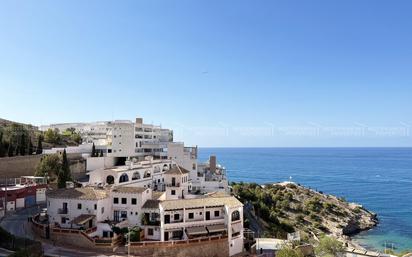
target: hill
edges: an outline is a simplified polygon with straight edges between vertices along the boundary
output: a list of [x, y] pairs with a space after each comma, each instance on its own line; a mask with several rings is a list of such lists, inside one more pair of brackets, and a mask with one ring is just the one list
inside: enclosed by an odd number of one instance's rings
[[246, 225], [250, 227], [254, 230], [267, 235], [285, 239], [287, 233], [298, 231], [305, 237], [318, 236], [324, 234], [335, 236], [343, 241], [348, 242], [351, 236], [364, 230], [367, 230], [377, 225], [378, 221], [375, 214], [367, 210], [360, 205], [348, 202], [341, 198], [331, 195], [324, 194], [293, 183], [284, 183], [265, 185], [262, 186], [254, 183], [233, 183], [232, 185], [234, 194], [245, 204]]

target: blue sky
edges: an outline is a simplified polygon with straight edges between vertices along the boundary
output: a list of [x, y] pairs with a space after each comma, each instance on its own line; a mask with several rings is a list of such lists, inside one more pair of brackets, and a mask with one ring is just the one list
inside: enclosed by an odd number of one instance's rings
[[17, 121], [41, 124], [62, 122], [128, 119], [141, 115], [146, 121], [172, 128], [176, 131], [176, 139], [203, 146], [412, 146], [409, 128], [412, 122], [412, 1], [370, 1], [364, 0], [326, 1], [224, 1], [220, 0], [196, 1], [192, 0], [166, 1], [13, 1], [0, 2], [0, 117]]

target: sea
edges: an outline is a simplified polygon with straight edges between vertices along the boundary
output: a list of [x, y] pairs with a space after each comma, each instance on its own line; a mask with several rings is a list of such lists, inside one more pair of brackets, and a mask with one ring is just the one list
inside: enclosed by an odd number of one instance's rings
[[412, 148], [199, 148], [199, 160], [206, 161], [210, 155], [216, 155], [219, 163], [226, 168], [229, 181], [242, 182], [270, 183], [287, 181], [291, 180], [302, 185], [327, 193], [343, 197], [349, 201], [358, 203], [377, 214], [380, 222], [376, 228], [359, 234], [354, 239], [367, 249], [382, 251], [385, 247], [394, 249], [398, 251], [412, 249]]

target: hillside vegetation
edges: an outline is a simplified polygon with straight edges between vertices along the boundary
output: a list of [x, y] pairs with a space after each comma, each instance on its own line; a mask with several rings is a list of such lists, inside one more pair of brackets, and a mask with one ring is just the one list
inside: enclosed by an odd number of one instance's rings
[[[378, 221], [375, 214], [370, 212], [359, 205], [353, 203], [349, 203], [344, 199], [312, 190], [293, 183], [289, 183], [273, 184], [261, 186], [254, 183], [233, 183], [232, 185], [234, 194], [245, 204], [246, 225], [253, 226], [258, 226], [266, 235], [281, 238], [285, 238], [288, 232], [300, 231], [305, 236], [328, 234], [343, 239], [347, 239], [348, 237], [361, 231], [369, 229], [376, 225]], [[253, 222], [258, 224], [252, 224], [252, 218], [258, 220]]]
[[36, 154], [41, 154], [44, 148], [75, 146], [81, 143], [82, 139], [80, 134], [76, 132], [74, 128], [70, 128], [64, 131], [54, 130], [50, 129], [44, 132], [38, 130], [38, 128], [30, 124], [25, 124], [3, 119], [0, 119], [0, 158], [5, 157], [22, 156]]

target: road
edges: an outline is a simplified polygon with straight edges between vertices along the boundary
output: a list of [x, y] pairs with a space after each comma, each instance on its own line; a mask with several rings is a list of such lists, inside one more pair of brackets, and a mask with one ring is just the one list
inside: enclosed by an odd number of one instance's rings
[[[79, 257], [89, 257], [94, 256], [109, 257], [126, 256], [124, 255], [113, 255], [105, 253], [101, 254], [96, 252], [90, 251], [86, 251], [82, 249], [76, 249], [72, 247], [68, 248], [59, 246], [55, 246], [52, 241], [48, 240], [41, 239], [35, 236], [32, 230], [28, 221], [28, 217], [33, 215], [37, 213], [41, 210], [42, 206], [37, 206], [19, 210], [13, 213], [8, 213], [7, 216], [2, 219], [0, 223], [0, 226], [12, 234], [19, 237], [25, 237], [30, 239], [37, 240], [42, 242], [43, 249], [46, 256], [56, 256]], [[0, 250], [0, 256], [5, 253]]]

